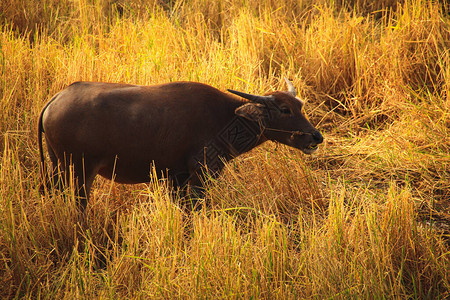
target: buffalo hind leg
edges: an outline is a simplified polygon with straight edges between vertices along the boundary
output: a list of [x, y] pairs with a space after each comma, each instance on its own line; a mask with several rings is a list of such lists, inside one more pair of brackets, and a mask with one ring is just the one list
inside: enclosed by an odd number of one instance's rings
[[[51, 176], [49, 177], [45, 170], [46, 170], [44, 166], [41, 166], [43, 174], [43, 181], [39, 188], [40, 193], [44, 195], [44, 191], [49, 190], [55, 188], [59, 190], [63, 190], [65, 185], [65, 168], [64, 164], [61, 164], [56, 155], [54, 151], [50, 146], [47, 141], [47, 147], [48, 155], [51, 161]], [[45, 161], [41, 163], [45, 164]]]
[[47, 140], [47, 145], [48, 155], [51, 161], [52, 169], [52, 173], [50, 178], [47, 178], [49, 174], [44, 174], [45, 180], [39, 187], [39, 191], [43, 194], [46, 189], [48, 190], [55, 188], [61, 191], [70, 186], [72, 181], [74, 187], [77, 205], [81, 211], [85, 210], [89, 196], [89, 193], [96, 175], [100, 167], [90, 162], [86, 162], [86, 159], [82, 158], [73, 159], [71, 155], [70, 158], [65, 157], [63, 161], [59, 160], [53, 149], [52, 149]]
[[73, 174], [75, 193], [76, 198], [79, 209], [83, 212], [86, 208], [89, 197], [90, 190], [92, 186], [94, 180], [100, 168], [99, 166], [85, 159], [81, 159], [73, 163]]

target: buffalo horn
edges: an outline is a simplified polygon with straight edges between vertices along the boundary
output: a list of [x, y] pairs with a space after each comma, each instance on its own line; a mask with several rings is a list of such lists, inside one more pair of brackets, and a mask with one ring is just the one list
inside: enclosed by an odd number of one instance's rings
[[284, 78], [288, 88], [288, 92], [292, 94], [295, 98], [296, 96], [296, 91], [294, 86], [291, 81], [289, 81], [285, 76]]
[[268, 96], [262, 96], [250, 94], [233, 90], [229, 89], [228, 90], [229, 92], [237, 95], [246, 99], [250, 100], [250, 101], [263, 104], [274, 100], [274, 97], [270, 95]]

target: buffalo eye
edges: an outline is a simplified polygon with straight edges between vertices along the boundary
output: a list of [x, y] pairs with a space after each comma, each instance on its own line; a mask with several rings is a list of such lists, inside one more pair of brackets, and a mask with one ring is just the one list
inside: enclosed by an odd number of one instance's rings
[[283, 114], [289, 115], [293, 113], [292, 112], [290, 108], [286, 106], [282, 106], [281, 108], [280, 106], [280, 112]]

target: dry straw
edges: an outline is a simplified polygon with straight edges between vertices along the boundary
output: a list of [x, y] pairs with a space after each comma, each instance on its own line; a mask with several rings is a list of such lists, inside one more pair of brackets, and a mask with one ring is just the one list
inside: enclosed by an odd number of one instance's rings
[[[449, 58], [450, 24], [446, 2], [420, 0], [402, 1], [205, 1], [114, 1], [106, 0], [46, 1], [0, 1], [0, 112], [0, 298], [279, 298], [386, 298], [443, 299], [449, 297], [450, 159], [450, 75]], [[306, 102], [306, 113], [325, 135], [325, 144], [311, 158], [285, 146], [268, 143], [231, 162], [219, 179], [209, 181], [203, 209], [187, 214], [180, 209], [180, 200], [163, 182], [155, 179], [147, 185], [124, 186], [98, 178], [86, 214], [81, 217], [75, 207], [72, 187], [39, 195], [38, 156], [35, 125], [40, 109], [51, 96], [75, 80], [84, 80], [150, 84], [179, 80], [202, 81], [223, 90], [230, 88], [258, 94], [285, 88], [281, 77], [289, 76]]]

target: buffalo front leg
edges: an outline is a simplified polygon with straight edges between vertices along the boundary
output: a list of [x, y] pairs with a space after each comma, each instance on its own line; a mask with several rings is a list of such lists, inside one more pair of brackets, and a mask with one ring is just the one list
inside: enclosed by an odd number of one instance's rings
[[195, 161], [190, 169], [190, 175], [187, 181], [186, 190], [187, 208], [190, 210], [197, 210], [202, 208], [202, 205], [207, 205], [208, 203], [204, 200], [206, 195], [206, 191], [205, 184], [212, 178], [216, 178], [215, 174], [218, 173], [202, 166], [198, 161]]

